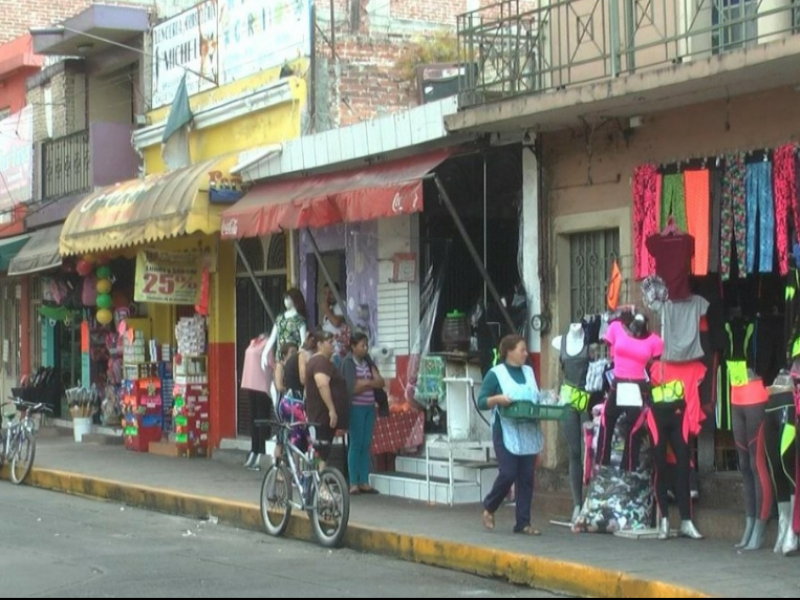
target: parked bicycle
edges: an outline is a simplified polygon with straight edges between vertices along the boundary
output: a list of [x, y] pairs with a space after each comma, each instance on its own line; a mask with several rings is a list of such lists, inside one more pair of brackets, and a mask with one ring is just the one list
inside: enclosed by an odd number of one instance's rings
[[[327, 466], [322, 471], [318, 470], [315, 457], [315, 447], [327, 442], [313, 439], [313, 423], [300, 422], [286, 423], [269, 420], [256, 420], [256, 426], [276, 425], [283, 445], [283, 453], [267, 471], [262, 482], [260, 501], [262, 520], [269, 535], [280, 536], [286, 531], [293, 509], [307, 511], [317, 540], [324, 547], [336, 547], [341, 544], [345, 535], [349, 518], [350, 499], [348, 485], [342, 473], [334, 467]], [[309, 428], [308, 447], [305, 452], [292, 442], [288, 434], [295, 428]]]
[[36, 444], [35, 436], [36, 426], [33, 415], [37, 413], [53, 412], [50, 407], [41, 402], [35, 403], [15, 398], [11, 401], [3, 403], [0, 408], [11, 405], [15, 406], [15, 412], [3, 413], [3, 426], [0, 430], [0, 469], [6, 461], [10, 461], [11, 482], [19, 486], [29, 476], [35, 458]]

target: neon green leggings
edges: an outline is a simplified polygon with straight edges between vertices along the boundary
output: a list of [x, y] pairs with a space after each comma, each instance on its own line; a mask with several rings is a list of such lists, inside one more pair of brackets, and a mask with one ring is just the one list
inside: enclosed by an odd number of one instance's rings
[[665, 175], [663, 178], [661, 208], [661, 222], [660, 227], [663, 228], [668, 224], [669, 216], [673, 216], [675, 226], [682, 232], [688, 232], [687, 223], [683, 173]]

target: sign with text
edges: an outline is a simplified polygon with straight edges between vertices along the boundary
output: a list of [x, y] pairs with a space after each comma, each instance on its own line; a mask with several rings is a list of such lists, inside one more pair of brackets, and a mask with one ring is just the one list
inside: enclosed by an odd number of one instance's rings
[[17, 205], [29, 202], [32, 196], [32, 181], [31, 177], [33, 161], [32, 128], [32, 109], [29, 105], [20, 111], [0, 121], [0, 172], [2, 176], [0, 180], [0, 211], [6, 213]]
[[154, 250], [141, 250], [137, 253], [134, 300], [140, 302], [195, 305], [202, 277], [202, 257], [200, 252], [170, 252]]
[[250, 0], [246, 3], [239, 0], [218, 0], [219, 63], [220, 71], [220, 84], [228, 83], [269, 68], [277, 67], [301, 57], [309, 57], [311, 52], [310, 0]]
[[172, 103], [184, 72], [187, 74], [187, 91], [190, 97], [196, 93], [210, 89], [219, 81], [218, 58], [218, 33], [217, 0], [207, 0], [155, 26], [152, 31], [152, 109]]

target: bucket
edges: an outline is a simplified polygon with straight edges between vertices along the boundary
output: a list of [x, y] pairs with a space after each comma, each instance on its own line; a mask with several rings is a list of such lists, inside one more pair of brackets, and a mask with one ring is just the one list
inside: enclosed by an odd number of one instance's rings
[[92, 429], [92, 418], [80, 417], [78, 418], [73, 418], [73, 429], [75, 442], [82, 442], [83, 435], [90, 434]]

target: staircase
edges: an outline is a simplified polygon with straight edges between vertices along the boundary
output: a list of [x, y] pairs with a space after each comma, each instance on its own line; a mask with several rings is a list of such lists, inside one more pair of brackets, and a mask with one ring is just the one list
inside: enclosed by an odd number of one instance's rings
[[479, 445], [451, 445], [438, 441], [438, 436], [429, 436], [426, 440], [427, 457], [397, 456], [395, 462], [395, 472], [376, 473], [370, 474], [370, 484], [383, 494], [435, 504], [451, 505], [478, 503], [488, 493], [498, 473], [497, 465], [492, 458], [490, 450]]

